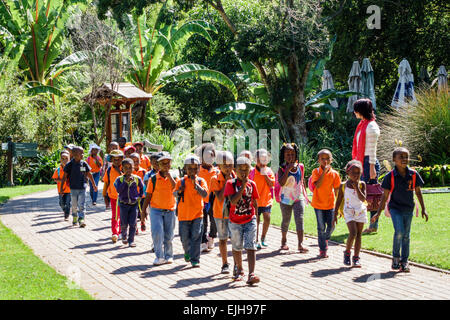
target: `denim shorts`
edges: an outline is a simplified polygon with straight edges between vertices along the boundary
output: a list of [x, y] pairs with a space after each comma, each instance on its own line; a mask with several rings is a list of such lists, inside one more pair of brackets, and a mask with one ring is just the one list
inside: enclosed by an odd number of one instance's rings
[[214, 218], [217, 230], [217, 232], [219, 240], [227, 240], [229, 235], [228, 233], [229, 225], [230, 224], [229, 219], [215, 218]]
[[230, 222], [230, 223], [232, 250], [237, 251], [242, 251], [243, 249], [250, 250], [256, 250], [256, 216], [254, 216], [250, 222], [242, 224], [237, 224]]
[[265, 206], [267, 207], [258, 207], [258, 215], [261, 215], [263, 213], [271, 213], [271, 208], [273, 207], [269, 206]]

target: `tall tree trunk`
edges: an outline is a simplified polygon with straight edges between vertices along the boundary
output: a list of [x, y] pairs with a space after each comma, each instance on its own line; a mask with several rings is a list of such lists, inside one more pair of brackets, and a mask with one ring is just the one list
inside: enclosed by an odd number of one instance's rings
[[305, 102], [306, 104], [304, 93], [305, 86], [308, 73], [311, 66], [311, 62], [307, 63], [302, 74], [300, 71], [297, 56], [293, 52], [289, 58], [288, 66], [289, 78], [293, 99], [291, 110], [292, 126], [290, 131], [296, 143], [303, 143], [307, 142], [307, 135], [305, 117]]

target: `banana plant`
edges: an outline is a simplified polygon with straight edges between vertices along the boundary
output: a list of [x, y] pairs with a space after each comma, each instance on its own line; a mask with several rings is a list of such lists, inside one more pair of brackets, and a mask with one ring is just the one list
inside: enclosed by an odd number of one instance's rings
[[[194, 79], [212, 82], [223, 86], [229, 90], [236, 100], [238, 95], [237, 89], [233, 82], [224, 74], [218, 71], [212, 70], [202, 65], [188, 63], [177, 66], [177, 57], [192, 36], [198, 35], [212, 42], [210, 32], [217, 32], [214, 26], [207, 22], [198, 20], [186, 22], [180, 25], [173, 24], [169, 25], [161, 21], [160, 17], [165, 9], [164, 3], [154, 23], [148, 23], [146, 13], [138, 17], [131, 14], [124, 15], [126, 49], [128, 47], [128, 63], [131, 71], [127, 74], [127, 80], [146, 92], [154, 95], [167, 84], [189, 79]], [[145, 111], [146, 105], [144, 109], [147, 119], [151, 110]], [[140, 126], [143, 131], [146, 124]]]
[[75, 53], [56, 64], [63, 51], [64, 31], [65, 24], [74, 9], [74, 4], [84, 5], [85, 0], [72, 1], [56, 0], [0, 0], [0, 24], [1, 28], [0, 41], [7, 47], [11, 42], [15, 44], [8, 53], [13, 61], [18, 58], [18, 65], [24, 72], [25, 77], [29, 80], [28, 86], [31, 93], [48, 92], [59, 95], [63, 93], [54, 87], [54, 81], [61, 73], [84, 60], [87, 56], [81, 52]]

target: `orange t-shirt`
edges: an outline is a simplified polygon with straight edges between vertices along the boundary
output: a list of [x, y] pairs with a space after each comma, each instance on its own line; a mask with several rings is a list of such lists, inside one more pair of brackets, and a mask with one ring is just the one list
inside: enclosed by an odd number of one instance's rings
[[[176, 204], [175, 197], [172, 193], [176, 190], [172, 186], [170, 181], [168, 177], [162, 177], [159, 172], [156, 175], [156, 186], [153, 192], [153, 186], [152, 179], [149, 179], [148, 184], [146, 190], [148, 195], [152, 195], [150, 202], [150, 207], [160, 209], [171, 210], [172, 211], [176, 209]], [[176, 178], [175, 180], [176, 182], [180, 179]]]
[[[187, 178], [185, 175], [183, 178], [185, 182], [184, 197], [179, 201], [178, 206], [178, 221], [191, 221], [195, 219], [203, 217], [203, 210], [204, 200], [198, 193], [195, 189], [194, 185], [191, 179]], [[196, 176], [195, 180], [200, 186], [208, 191], [207, 183], [206, 183], [205, 179]], [[182, 179], [178, 180], [176, 185], [175, 190], [178, 190], [181, 186]]]
[[[202, 178], [206, 181], [208, 189], [209, 190], [210, 190], [210, 186], [211, 178], [220, 172], [216, 167], [211, 167], [210, 171], [206, 169], [201, 166], [200, 165], [200, 170], [198, 176]], [[208, 194], [206, 198], [204, 198], [204, 203], [209, 203], [209, 191]]]
[[[222, 172], [217, 173], [219, 174], [212, 176], [211, 181], [210, 192], [216, 192], [221, 190], [224, 186], [226, 182], [226, 181]], [[223, 219], [223, 218], [228, 219], [228, 217], [224, 217], [223, 214], [223, 209], [224, 201], [219, 201], [216, 196], [214, 199], [213, 208], [213, 217]], [[233, 171], [231, 176], [235, 177], [234, 171]]]
[[100, 172], [101, 168], [103, 165], [103, 160], [98, 155], [97, 157], [100, 163], [100, 166], [97, 166], [95, 159], [91, 156], [89, 156], [86, 161], [91, 168], [91, 173], [95, 173]]
[[[147, 171], [143, 168], [141, 167], [140, 166], [138, 170], [133, 170], [133, 174], [139, 176], [142, 180], [143, 182], [144, 178], [144, 177]], [[145, 193], [143, 196], [144, 199], [145, 195]], [[139, 191], [139, 186], [138, 189]]]
[[[272, 206], [273, 202], [272, 194], [270, 190], [272, 188], [270, 188], [265, 180], [264, 175], [262, 175], [260, 171], [255, 167], [255, 174], [253, 180], [256, 184], [259, 196], [257, 200], [258, 207], [265, 207]], [[268, 178], [274, 183], [275, 183], [275, 177], [273, 171], [268, 167], [266, 167], [267, 173]]]
[[[340, 187], [341, 181], [340, 177], [338, 172], [331, 168], [330, 170], [323, 179], [322, 185], [318, 189], [317, 186], [314, 190], [311, 204], [313, 208], [321, 210], [327, 210], [334, 209], [335, 201], [335, 196], [334, 189]], [[320, 166], [317, 171], [317, 169], [313, 169], [311, 181], [313, 183], [318, 181], [323, 171], [323, 170]]]
[[151, 164], [150, 160], [147, 156], [142, 154], [141, 156], [140, 154], [140, 166], [146, 170], [146, 171], [150, 171], [152, 167]]
[[110, 168], [110, 176], [108, 177], [108, 169], [103, 178], [104, 183], [107, 184], [109, 181], [109, 185], [107, 191], [108, 196], [113, 199], [117, 199], [118, 198], [118, 194], [115, 187], [114, 188], [114, 183], [117, 177], [121, 176], [122, 175], [121, 171], [120, 174], [112, 165]]
[[[64, 167], [61, 165], [58, 169], [55, 170], [53, 175], [52, 178], [53, 179], [62, 179], [64, 174]], [[70, 187], [68, 182], [70, 181], [66, 180], [63, 187], [63, 193], [70, 193]], [[57, 184], [58, 192], [59, 192], [61, 184], [61, 182], [57, 182]], [[58, 174], [58, 170], [59, 168], [59, 176]]]

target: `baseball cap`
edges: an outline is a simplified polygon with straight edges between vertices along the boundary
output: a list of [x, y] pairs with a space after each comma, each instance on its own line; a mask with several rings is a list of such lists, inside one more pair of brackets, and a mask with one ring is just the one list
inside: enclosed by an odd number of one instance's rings
[[172, 158], [169, 152], [163, 151], [164, 152], [160, 152], [160, 158], [159, 156], [158, 161], [161, 161], [167, 159], [172, 160]]
[[123, 157], [124, 155], [124, 153], [120, 150], [114, 150], [110, 152], [110, 156], [115, 157]]
[[184, 162], [185, 166], [187, 164], [196, 164], [200, 165], [200, 159], [195, 155], [193, 154], [191, 154], [187, 156]]

